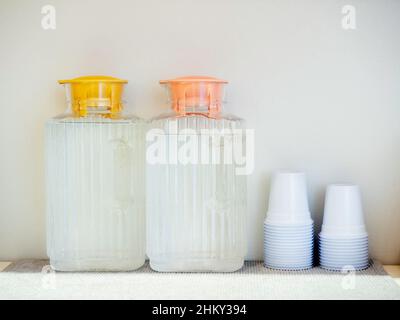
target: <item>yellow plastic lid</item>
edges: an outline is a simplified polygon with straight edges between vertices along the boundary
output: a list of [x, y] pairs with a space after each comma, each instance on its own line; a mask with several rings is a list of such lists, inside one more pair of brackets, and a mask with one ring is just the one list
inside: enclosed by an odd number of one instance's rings
[[125, 80], [108, 76], [83, 76], [68, 80], [59, 80], [59, 84], [67, 85], [67, 98], [71, 103], [73, 115], [79, 117], [85, 117], [89, 115], [97, 115], [108, 118], [117, 118], [123, 108], [123, 103], [122, 98], [123, 88], [127, 81]]
[[83, 76], [72, 79], [66, 80], [61, 80], [57, 81], [61, 84], [72, 83], [91, 83], [95, 82], [114, 83], [129, 83], [127, 82], [129, 81], [109, 76], [94, 75], [90, 76]]

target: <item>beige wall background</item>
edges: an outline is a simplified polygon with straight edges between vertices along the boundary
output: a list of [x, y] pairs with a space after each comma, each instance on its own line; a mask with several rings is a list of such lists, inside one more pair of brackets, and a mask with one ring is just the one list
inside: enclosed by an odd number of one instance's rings
[[[56, 83], [57, 79], [89, 74], [105, 74], [130, 79], [126, 94], [130, 109], [146, 118], [160, 113], [166, 100], [157, 80], [188, 74], [212, 75], [230, 80], [228, 88], [228, 111], [248, 119], [248, 127], [255, 129], [256, 140], [255, 171], [249, 178], [248, 216], [249, 234], [249, 259], [262, 259], [262, 225], [267, 207], [270, 176], [274, 169], [289, 168], [306, 171], [308, 175], [310, 204], [317, 226], [321, 224], [324, 191], [327, 183], [352, 182], [361, 185], [371, 245], [372, 256], [386, 263], [400, 263], [400, 1], [378, 0], [317, 1], [205, 0], [199, 1], [177, 0], [126, 0], [83, 0], [77, 1], [45, 0], [0, 0], [0, 259], [45, 258], [45, 240], [43, 126], [45, 120], [63, 111], [65, 107], [63, 88]], [[49, 4], [56, 8], [56, 30], [44, 30], [41, 25], [41, 7]], [[343, 5], [353, 5], [356, 10], [356, 30], [342, 29]]]

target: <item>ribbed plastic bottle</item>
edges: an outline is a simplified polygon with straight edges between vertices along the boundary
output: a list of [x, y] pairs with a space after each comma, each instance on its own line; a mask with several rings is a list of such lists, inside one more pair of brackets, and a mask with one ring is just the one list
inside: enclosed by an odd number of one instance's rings
[[203, 271], [216, 272], [230, 272], [240, 269], [243, 265], [246, 249], [246, 176], [237, 174], [237, 164], [229, 153], [235, 149], [235, 145], [244, 143], [242, 132], [243, 120], [234, 116], [223, 114], [222, 109], [224, 97], [224, 87], [227, 82], [215, 78], [194, 76], [163, 81], [159, 82], [167, 88], [170, 111], [149, 121], [149, 129], [146, 136], [147, 144], [147, 251], [152, 269], [163, 272], [199, 272]]
[[122, 97], [125, 80], [104, 76], [87, 76], [58, 82], [65, 86], [68, 106], [66, 112], [46, 122], [46, 150], [47, 252], [53, 269], [64, 271], [119, 271], [136, 269], [143, 265], [145, 258], [145, 223], [144, 128], [143, 121], [136, 117], [124, 114]]

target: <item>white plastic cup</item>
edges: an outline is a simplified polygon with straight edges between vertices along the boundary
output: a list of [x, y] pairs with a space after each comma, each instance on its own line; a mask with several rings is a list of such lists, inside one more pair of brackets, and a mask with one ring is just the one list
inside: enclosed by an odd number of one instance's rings
[[303, 172], [279, 171], [274, 173], [271, 184], [271, 188], [269, 198], [269, 204], [266, 222], [268, 224], [275, 225], [306, 225], [312, 223], [311, 215], [309, 210], [307, 193], [306, 176]]
[[328, 186], [325, 198], [325, 204], [323, 222], [320, 236], [328, 238], [355, 238], [367, 236], [364, 220], [361, 198], [360, 190], [358, 186], [353, 184], [334, 184]]

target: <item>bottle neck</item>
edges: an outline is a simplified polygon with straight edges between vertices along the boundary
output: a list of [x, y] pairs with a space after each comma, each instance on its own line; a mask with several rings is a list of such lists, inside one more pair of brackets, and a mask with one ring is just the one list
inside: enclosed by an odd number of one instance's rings
[[217, 118], [221, 115], [222, 109], [222, 105], [218, 104], [200, 105], [192, 104], [194, 105], [188, 105], [186, 100], [186, 102], [184, 105], [175, 104], [172, 105], [172, 109], [180, 116], [184, 116], [197, 115], [204, 116], [210, 118]]
[[66, 84], [66, 96], [68, 104], [74, 117], [92, 117], [115, 118], [119, 118], [123, 108], [122, 96], [123, 88], [123, 84], [117, 83], [97, 83], [80, 84], [82, 83], [72, 84]]
[[224, 99], [224, 82], [208, 81], [206, 78], [203, 82], [196, 78], [195, 80], [191, 79], [187, 80], [171, 81], [165, 81], [169, 101], [172, 109], [180, 116], [197, 114], [195, 115], [202, 115], [211, 118], [216, 118], [220, 116]]
[[93, 117], [114, 118], [119, 118], [121, 115], [123, 107], [122, 103], [114, 104], [110, 104], [109, 101], [88, 101], [81, 100], [69, 102], [70, 108], [72, 113], [74, 117]]

